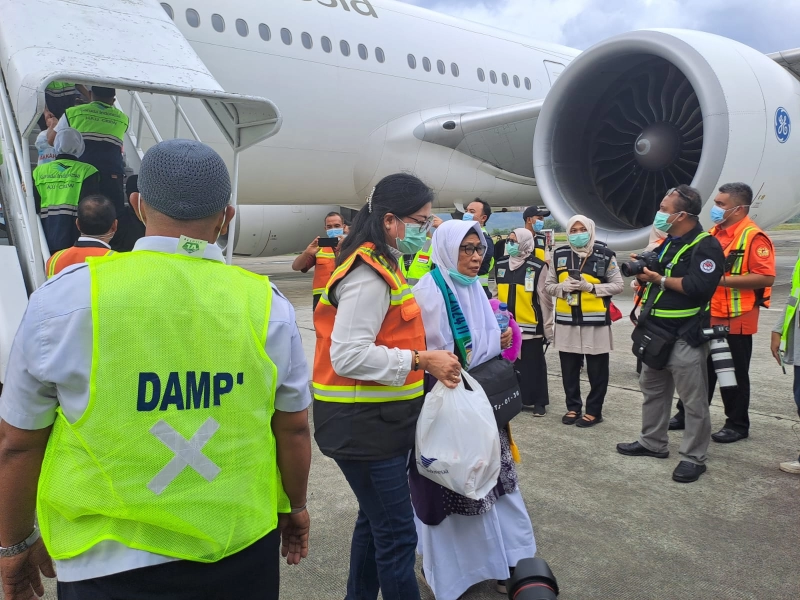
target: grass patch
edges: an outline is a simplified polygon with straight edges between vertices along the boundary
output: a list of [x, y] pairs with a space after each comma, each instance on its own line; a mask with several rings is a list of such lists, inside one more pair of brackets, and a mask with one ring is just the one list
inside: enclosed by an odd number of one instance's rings
[[800, 230], [800, 223], [784, 223], [771, 228], [771, 230], [780, 231], [789, 231]]

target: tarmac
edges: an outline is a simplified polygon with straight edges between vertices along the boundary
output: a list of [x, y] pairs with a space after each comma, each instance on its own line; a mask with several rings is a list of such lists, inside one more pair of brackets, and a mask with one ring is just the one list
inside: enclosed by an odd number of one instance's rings
[[[610, 385], [604, 409], [604, 422], [587, 430], [561, 424], [560, 417], [566, 412], [558, 358], [553, 350], [547, 354], [551, 405], [544, 419], [523, 411], [513, 422], [514, 435], [523, 456], [518, 468], [521, 489], [533, 524], [540, 557], [547, 560], [557, 578], [563, 600], [611, 599], [616, 600], [798, 600], [800, 589], [800, 476], [780, 472], [778, 462], [795, 459], [800, 451], [800, 424], [792, 397], [792, 370], [784, 375], [769, 352], [770, 333], [789, 294], [792, 269], [800, 247], [800, 231], [773, 232], [779, 272], [771, 310], [762, 310], [751, 366], [750, 438], [727, 446], [711, 442], [707, 473], [692, 485], [672, 482], [670, 474], [680, 460], [678, 452], [682, 432], [670, 432], [670, 456], [667, 460], [627, 457], [616, 453], [615, 444], [637, 440], [641, 422], [641, 398], [629, 337], [632, 326], [626, 318], [613, 325], [616, 349], [612, 352]], [[351, 535], [357, 512], [356, 500], [337, 466], [314, 447], [309, 488], [309, 508], [312, 520], [309, 557], [298, 566], [282, 565], [281, 586], [283, 599], [340, 600], [345, 597]], [[315, 340], [311, 307], [311, 276], [291, 272], [292, 256], [257, 259], [236, 259], [238, 265], [269, 276], [295, 307], [308, 361], [312, 366]], [[502, 599], [490, 581], [476, 585], [463, 596], [464, 600]], [[724, 425], [724, 413], [718, 392], [711, 407], [712, 432]], [[614, 300], [626, 316], [633, 304], [629, 288]], [[433, 594], [418, 575], [423, 600], [433, 600]], [[48, 581], [46, 598], [55, 598], [55, 584]], [[582, 377], [585, 395], [589, 382]]]

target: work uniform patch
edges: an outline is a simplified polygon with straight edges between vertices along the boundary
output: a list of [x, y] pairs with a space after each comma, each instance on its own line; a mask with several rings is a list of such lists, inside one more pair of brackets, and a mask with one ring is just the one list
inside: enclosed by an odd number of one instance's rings
[[707, 259], [700, 263], [700, 268], [702, 272], [709, 274], [714, 272], [716, 267], [716, 263], [711, 259]]
[[418, 263], [423, 264], [428, 264], [430, 260], [430, 257], [425, 255], [420, 255], [418, 258]]
[[506, 269], [498, 269], [498, 276], [500, 277], [504, 277], [506, 273]]
[[764, 258], [768, 258], [771, 255], [769, 247], [765, 246], [761, 246], [756, 249], [756, 253], [758, 257]]
[[557, 267], [560, 268], [565, 267], [567, 263], [567, 257], [560, 257], [557, 262]]

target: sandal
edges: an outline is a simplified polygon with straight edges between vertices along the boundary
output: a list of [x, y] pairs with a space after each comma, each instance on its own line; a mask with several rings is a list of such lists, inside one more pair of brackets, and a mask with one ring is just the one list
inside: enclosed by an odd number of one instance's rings
[[602, 422], [603, 420], [602, 416], [596, 417], [586, 414], [580, 420], [576, 422], [576, 426], [582, 428], [587, 428], [592, 427], [597, 424]]
[[574, 411], [568, 411], [562, 418], [562, 423], [566, 425], [570, 425], [575, 424], [577, 420], [581, 417], [581, 413]]

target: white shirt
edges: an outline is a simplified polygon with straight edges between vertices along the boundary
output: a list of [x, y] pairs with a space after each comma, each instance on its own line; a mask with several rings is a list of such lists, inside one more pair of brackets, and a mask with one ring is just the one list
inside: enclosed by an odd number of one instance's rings
[[[69, 266], [33, 293], [13, 345], [8, 365], [6, 382], [0, 402], [0, 419], [19, 429], [36, 430], [48, 427], [55, 422], [56, 408], [60, 406], [69, 423], [80, 419], [88, 405], [90, 376], [92, 360], [92, 328], [89, 268], [86, 263]], [[311, 401], [308, 384], [309, 374], [292, 305], [274, 286], [265, 351], [277, 368], [275, 409], [285, 412], [298, 412], [307, 408]], [[117, 542], [108, 540], [100, 543], [75, 558], [56, 561], [59, 581], [78, 581], [172, 561], [176, 559], [129, 548]], [[177, 250], [178, 238], [154, 237], [141, 238], [133, 249], [173, 253]], [[214, 244], [207, 244], [203, 258], [224, 262], [221, 250]]]
[[110, 249], [110, 245], [106, 242], [98, 238], [94, 237], [84, 236], [80, 236], [78, 240], [78, 242], [93, 242], [100, 243], [106, 247]]

